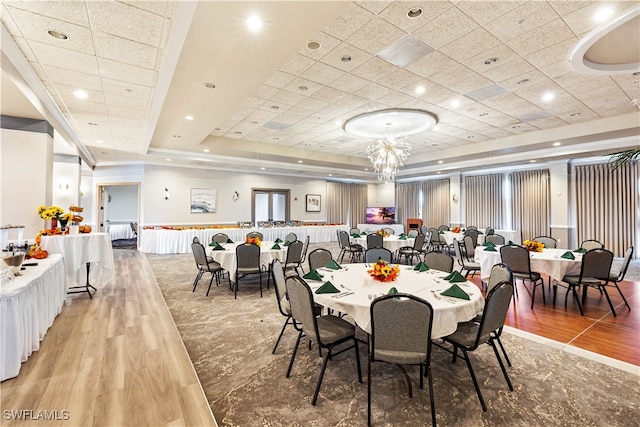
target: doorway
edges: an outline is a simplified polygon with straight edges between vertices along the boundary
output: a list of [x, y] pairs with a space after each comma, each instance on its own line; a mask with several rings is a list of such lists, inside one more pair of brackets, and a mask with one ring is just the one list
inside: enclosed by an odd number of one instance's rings
[[[140, 200], [140, 183], [115, 183], [111, 184], [97, 184], [98, 209], [97, 216], [98, 231], [109, 233], [113, 246], [116, 247], [120, 244], [127, 246], [137, 245], [137, 231], [139, 222]], [[134, 223], [134, 227], [130, 226]]]
[[252, 221], [255, 225], [262, 221], [285, 221], [289, 220], [290, 214], [289, 206], [290, 190], [286, 189], [252, 189]]

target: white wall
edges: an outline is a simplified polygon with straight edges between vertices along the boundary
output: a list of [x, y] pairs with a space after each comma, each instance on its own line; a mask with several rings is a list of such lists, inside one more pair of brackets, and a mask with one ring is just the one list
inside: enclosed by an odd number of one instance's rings
[[368, 206], [373, 207], [391, 207], [396, 205], [395, 200], [395, 183], [391, 182], [392, 183], [368, 184]]

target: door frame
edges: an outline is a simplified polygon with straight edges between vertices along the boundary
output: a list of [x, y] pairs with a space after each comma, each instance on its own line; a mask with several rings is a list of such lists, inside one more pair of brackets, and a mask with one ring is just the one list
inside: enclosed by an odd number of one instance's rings
[[102, 183], [96, 184], [96, 223], [97, 231], [101, 232], [105, 232], [104, 216], [105, 200], [104, 193], [105, 187], [124, 186], [136, 186], [137, 190], [137, 206], [136, 223], [140, 225], [140, 210], [141, 182], [116, 182], [114, 183]]
[[[264, 188], [251, 188], [251, 220], [254, 225], [256, 225], [255, 214], [255, 195], [256, 193], [281, 193], [285, 194], [286, 199], [285, 210], [285, 221], [288, 221], [290, 218], [290, 213], [291, 189]], [[270, 194], [270, 199], [272, 195]]]

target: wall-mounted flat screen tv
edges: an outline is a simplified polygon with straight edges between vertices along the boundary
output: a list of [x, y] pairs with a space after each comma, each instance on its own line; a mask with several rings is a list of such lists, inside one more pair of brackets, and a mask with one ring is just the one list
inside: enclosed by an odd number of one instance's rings
[[395, 224], [395, 207], [366, 207], [366, 224]]

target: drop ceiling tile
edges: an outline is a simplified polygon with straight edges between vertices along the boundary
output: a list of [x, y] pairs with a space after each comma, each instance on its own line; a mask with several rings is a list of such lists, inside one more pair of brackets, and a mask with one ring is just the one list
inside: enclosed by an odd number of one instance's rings
[[277, 71], [267, 79], [264, 83], [264, 85], [271, 86], [280, 89], [286, 87], [289, 83], [295, 79], [294, 75], [280, 71]]
[[330, 104], [332, 105], [328, 105], [324, 108], [318, 110], [319, 113], [329, 116], [338, 117], [345, 115], [352, 109], [342, 105]]
[[421, 77], [405, 69], [397, 68], [394, 72], [378, 80], [377, 83], [382, 85], [393, 89], [398, 88], [405, 87], [419, 82], [422, 80]]
[[146, 69], [123, 63], [114, 61], [104, 58], [98, 58], [98, 62], [100, 67], [100, 72], [101, 76], [106, 78], [128, 82], [145, 86], [153, 86], [155, 81], [155, 75], [152, 70]]
[[582, 0], [584, 1], [550, 1], [551, 6], [555, 9], [560, 16], [564, 16], [574, 11], [589, 5], [596, 2], [592, 1]]
[[371, 56], [366, 62], [352, 70], [352, 74], [373, 82], [375, 82], [387, 75], [391, 74], [397, 69], [394, 65], [375, 56]]
[[[95, 56], [71, 50], [61, 48], [45, 44], [39, 42], [31, 41], [30, 45], [40, 64], [43, 65], [50, 65], [89, 74], [99, 75], [97, 62]], [[60, 58], [65, 58], [61, 65]]]
[[488, 30], [502, 41], [508, 41], [513, 39], [559, 18], [554, 9], [546, 1], [530, 1], [487, 23], [484, 27]]
[[547, 82], [551, 82], [549, 78], [537, 69], [533, 70], [525, 73], [505, 80], [500, 81], [499, 84], [504, 87], [510, 91], [515, 91], [524, 87], [532, 85]]
[[258, 89], [256, 95], [261, 98], [266, 99], [267, 99], [274, 95], [274, 94], [280, 89], [275, 87], [264, 84]]
[[129, 120], [135, 120], [140, 122], [143, 130], [144, 128], [144, 122], [148, 119], [148, 115], [147, 110], [142, 110], [107, 104], [107, 109], [109, 116], [111, 124], [116, 124], [118, 119], [123, 118]]
[[628, 2], [621, 1], [623, 2], [596, 2], [588, 4], [581, 8], [573, 11], [564, 15], [563, 19], [575, 34], [580, 35], [591, 31], [597, 27], [601, 26], [603, 23], [594, 19], [594, 15], [602, 8], [606, 7], [614, 10], [613, 18], [614, 17], [620, 16], [631, 8], [634, 8], [638, 6], [638, 1]]
[[372, 55], [348, 43], [341, 43], [326, 55], [322, 57], [320, 61], [323, 63], [344, 71], [350, 71], [361, 65], [372, 57]]
[[358, 90], [355, 94], [361, 97], [365, 98], [369, 100], [376, 100], [392, 92], [393, 90], [385, 86], [376, 83], [372, 83]]
[[436, 51], [423, 58], [416, 61], [404, 68], [422, 77], [428, 77], [454, 65], [459, 63], [440, 52]]
[[451, 84], [447, 85], [449, 89], [457, 93], [462, 94], [474, 91], [492, 84], [492, 81], [474, 72], [470, 77], [464, 80]]
[[[547, 47], [552, 46], [564, 41], [575, 38], [575, 36], [562, 19], [557, 19], [507, 42], [507, 45], [522, 56], [525, 56], [541, 50]], [[530, 60], [534, 65], [536, 64]]]
[[378, 17], [374, 17], [346, 39], [347, 42], [373, 55], [375, 55], [398, 40], [404, 37], [406, 33], [388, 22]]
[[[425, 25], [413, 33], [413, 36], [417, 38], [433, 48], [438, 49], [458, 39], [479, 27], [478, 23], [457, 8], [450, 8], [447, 11], [431, 20]], [[455, 25], [450, 24], [455, 21]]]
[[131, 65], [152, 70], [155, 69], [158, 52], [157, 48], [144, 44], [104, 33], [94, 32], [93, 37], [96, 53], [100, 57], [105, 58]]
[[[393, 92], [378, 99], [377, 102], [387, 106], [386, 108], [393, 107], [398, 107], [412, 98], [412, 96], [398, 92]], [[406, 90], [412, 92], [413, 92], [413, 87]]]
[[313, 81], [322, 85], [326, 85], [332, 82], [345, 75], [345, 72], [339, 69], [321, 62], [316, 62], [310, 67], [299, 75], [303, 78]]
[[104, 92], [131, 98], [142, 99], [150, 101], [152, 98], [154, 90], [149, 87], [105, 78], [102, 78], [102, 88]]
[[500, 44], [498, 39], [483, 28], [478, 28], [473, 31], [440, 48], [440, 52], [456, 60], [461, 61], [476, 56], [480, 52], [488, 50]]
[[24, 1], [15, 1], [5, 2], [10, 10], [15, 9], [25, 10], [33, 13], [88, 27], [89, 23], [85, 2], [81, 1], [67, 1], [63, 2], [45, 1], [32, 1], [26, 0]]
[[[415, 31], [426, 24], [430, 25], [430, 21], [453, 7], [452, 3], [445, 1], [423, 1], [403, 2], [405, 1], [395, 2], [391, 2], [389, 6], [378, 14], [382, 18], [407, 32], [411, 33]], [[409, 18], [408, 13], [412, 8], [422, 8], [422, 14], [415, 18]]]
[[370, 83], [370, 82], [357, 76], [348, 74], [344, 74], [343, 76], [337, 79], [328, 85], [333, 88], [349, 93], [353, 93], [364, 87]]
[[359, 108], [367, 103], [367, 100], [363, 98], [359, 97], [355, 95], [347, 95], [341, 99], [340, 104], [346, 108], [353, 109]]
[[327, 102], [316, 99], [310, 97], [306, 97], [295, 105], [306, 110], [311, 111], [318, 111], [328, 106], [329, 105]]
[[279, 70], [283, 72], [291, 75], [298, 76], [303, 72], [313, 65], [315, 62], [314, 60], [298, 53], [291, 59]]
[[466, 66], [457, 62], [456, 64], [451, 67], [446, 68], [430, 76], [429, 75], [429, 80], [443, 86], [449, 87], [453, 84], [462, 81], [463, 81], [474, 77], [478, 75], [472, 70]]
[[38, 59], [35, 54], [32, 50], [27, 40], [22, 38], [13, 38], [16, 44], [20, 50], [27, 60], [32, 64], [37, 63]]
[[312, 40], [320, 43], [320, 47], [317, 49], [309, 49], [306, 44], [298, 53], [315, 60], [318, 60], [327, 54], [342, 42], [340, 40], [330, 35], [325, 32], [321, 32], [315, 37]]
[[527, 2], [523, 1], [459, 1], [455, 3], [456, 7], [460, 9], [477, 22], [481, 24], [485, 24], [507, 13], [511, 10]]
[[323, 87], [321, 84], [299, 77], [293, 80], [284, 87], [287, 91], [301, 95], [304, 97], [310, 96]]
[[[488, 50], [463, 61], [461, 62], [471, 69], [486, 76], [493, 71], [521, 58], [518, 54], [504, 44], [500, 44]], [[490, 62], [495, 58], [496, 62]]]
[[305, 97], [297, 93], [290, 92], [286, 90], [279, 91], [270, 98], [270, 101], [278, 105], [286, 104], [287, 105], [292, 106], [297, 104], [305, 98]]
[[[160, 46], [164, 22], [163, 17], [134, 6], [119, 2], [107, 1], [99, 1], [95, 2], [87, 2], [87, 7], [92, 27], [95, 33], [101, 32], [113, 35], [155, 47]], [[102, 19], [100, 18], [108, 15], [112, 19]]]
[[331, 23], [325, 27], [323, 31], [336, 38], [342, 40], [346, 39], [363, 26], [367, 22], [374, 17], [374, 14], [359, 5], [355, 3], [349, 3]]
[[539, 68], [562, 61], [568, 63], [568, 59], [572, 50], [578, 42], [578, 38], [574, 37], [570, 37], [570, 38], [546, 47], [526, 55], [525, 59], [535, 67]]
[[614, 75], [610, 77], [614, 80], [630, 99], [640, 98], [640, 75], [632, 76], [634, 75], [623, 74], [625, 75]]
[[568, 123], [556, 117], [549, 117], [541, 119], [528, 122], [529, 123], [539, 129], [551, 129], [567, 125]]
[[267, 100], [264, 104], [259, 107], [259, 110], [276, 113], [276, 115], [282, 114], [285, 111], [292, 107], [290, 105], [277, 103], [273, 101], [269, 100]]
[[330, 87], [325, 86], [321, 88], [310, 96], [315, 99], [316, 99], [330, 103], [340, 103], [341, 101], [347, 94], [346, 92]]
[[364, 0], [364, 1], [359, 0], [354, 2], [356, 4], [362, 7], [372, 13], [378, 15], [393, 3], [389, 0], [375, 1]]
[[[65, 106], [73, 115], [79, 114], [88, 116], [89, 113], [95, 113], [105, 115], [100, 122], [104, 122], [109, 119], [106, 117], [107, 111], [106, 104], [103, 102], [93, 102], [85, 100], [73, 99], [73, 97], [63, 97]], [[91, 119], [86, 121], [92, 121]]]
[[149, 102], [148, 100], [117, 95], [110, 93], [104, 93], [104, 98], [105, 102], [111, 110], [111, 107], [124, 107], [135, 110], [148, 111], [149, 106]]
[[561, 76], [568, 75], [572, 75], [576, 73], [571, 67], [569, 62], [565, 60], [561, 60], [556, 63], [544, 66], [539, 68], [541, 72], [545, 74], [548, 78], [553, 79]]
[[535, 69], [529, 62], [522, 58], [518, 58], [486, 71], [481, 74], [491, 80], [498, 82], [525, 74]]

